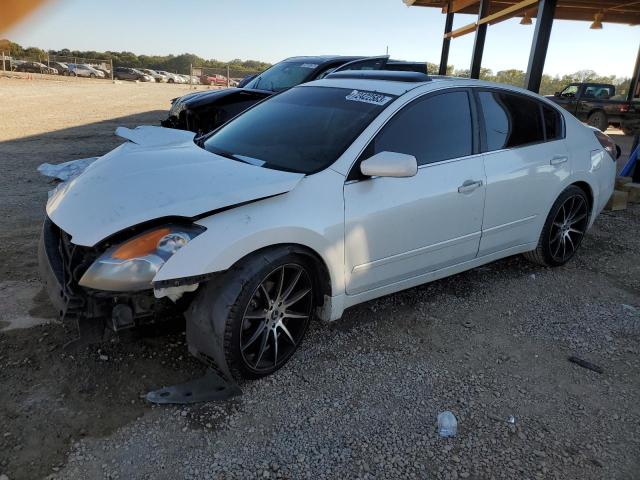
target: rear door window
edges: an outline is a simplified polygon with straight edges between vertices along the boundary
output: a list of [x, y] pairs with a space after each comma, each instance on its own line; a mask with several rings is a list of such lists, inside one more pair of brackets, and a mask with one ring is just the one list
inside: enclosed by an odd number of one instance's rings
[[482, 91], [478, 94], [483, 115], [486, 135], [486, 150], [491, 151], [509, 148], [514, 148], [545, 141], [540, 103], [523, 95], [514, 94], [498, 91]]

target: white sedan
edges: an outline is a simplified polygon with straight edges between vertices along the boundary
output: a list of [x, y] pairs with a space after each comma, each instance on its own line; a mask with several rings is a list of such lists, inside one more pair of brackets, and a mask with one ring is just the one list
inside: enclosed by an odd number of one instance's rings
[[81, 332], [125, 329], [172, 314], [187, 314], [187, 341], [191, 352], [229, 377], [255, 378], [275, 372], [294, 354], [313, 317], [336, 321], [347, 307], [467, 270], [510, 255], [521, 254], [544, 266], [562, 266], [574, 256], [584, 236], [613, 192], [617, 148], [607, 136], [583, 124], [551, 102], [523, 89], [473, 80], [436, 78], [412, 72], [344, 72], [299, 86], [265, 100], [208, 135], [195, 139], [192, 132], [152, 127], [118, 130], [118, 134], [130, 140], [91, 164], [81, 175], [61, 185], [50, 198], [40, 248], [41, 273], [62, 316], [79, 318]]

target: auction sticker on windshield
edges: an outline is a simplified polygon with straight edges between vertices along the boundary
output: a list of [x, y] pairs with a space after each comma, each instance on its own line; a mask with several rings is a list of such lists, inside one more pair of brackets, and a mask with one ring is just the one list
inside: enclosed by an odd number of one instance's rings
[[366, 91], [353, 90], [350, 94], [346, 96], [346, 100], [355, 101], [378, 105], [384, 105], [390, 101], [391, 97], [383, 95], [378, 93]]
[[305, 63], [299, 66], [302, 68], [305, 68], [314, 69], [319, 66], [317, 65], [319, 64]]

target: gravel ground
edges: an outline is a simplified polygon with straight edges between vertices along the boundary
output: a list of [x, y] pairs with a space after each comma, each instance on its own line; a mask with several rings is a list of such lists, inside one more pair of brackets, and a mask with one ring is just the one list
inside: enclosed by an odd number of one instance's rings
[[[11, 480], [36, 478], [69, 479], [106, 478], [132, 479], [305, 478], [635, 479], [640, 471], [640, 346], [640, 205], [600, 216], [577, 257], [562, 269], [543, 269], [515, 257], [349, 309], [339, 323], [314, 323], [299, 352], [285, 368], [268, 379], [241, 384], [243, 395], [221, 404], [151, 407], [140, 396], [150, 389], [196, 377], [205, 369], [188, 356], [180, 324], [170, 331], [148, 331], [69, 354], [60, 348], [73, 335], [67, 326], [55, 323], [35, 275], [35, 240], [48, 184], [33, 171], [44, 155], [54, 151], [54, 162], [98, 154], [118, 143], [110, 135], [117, 120], [156, 122], [173, 91], [106, 85], [107, 93], [112, 112], [101, 110], [100, 92], [87, 92], [85, 103], [92, 119], [74, 119], [78, 127], [61, 126], [56, 114], [27, 136], [20, 136], [19, 118], [11, 119], [14, 138], [6, 133], [4, 112], [0, 119], [0, 161], [12, 171], [2, 184], [0, 244], [3, 261], [0, 282], [0, 321], [30, 325], [34, 319], [45, 324], [0, 333], [0, 472]], [[77, 91], [56, 88], [56, 98], [44, 95], [27, 107], [22, 84], [11, 84], [15, 94], [0, 100], [4, 106], [18, 98], [22, 113], [35, 115], [45, 101], [46, 112], [76, 97]], [[458, 419], [457, 437], [439, 438], [436, 427], [437, 413], [450, 409]], [[605, 373], [589, 371], [566, 360], [572, 354], [601, 366]], [[76, 140], [77, 132], [94, 132]], [[129, 96], [141, 94], [132, 105]]]

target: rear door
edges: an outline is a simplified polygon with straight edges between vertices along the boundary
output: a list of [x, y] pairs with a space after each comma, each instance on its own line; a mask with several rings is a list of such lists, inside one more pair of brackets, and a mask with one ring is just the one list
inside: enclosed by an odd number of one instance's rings
[[530, 96], [504, 90], [477, 89], [475, 93], [482, 115], [484, 128], [483, 149], [485, 153], [484, 160], [487, 182], [484, 219], [479, 255], [485, 255], [537, 241], [551, 204], [555, 199], [560, 185], [570, 173], [570, 163], [565, 143], [561, 115], [552, 107]]
[[345, 263], [348, 294], [356, 294], [413, 278], [429, 272], [476, 258], [480, 239], [485, 193], [485, 180], [482, 157], [477, 151], [477, 137], [471, 113], [473, 107], [467, 90], [459, 89], [424, 96], [413, 101], [394, 115], [370, 143], [361, 156], [360, 161], [382, 151], [391, 151], [414, 155], [418, 162], [418, 172], [414, 177], [404, 178], [363, 177], [359, 172], [359, 162], [355, 164], [344, 187], [345, 209]]

